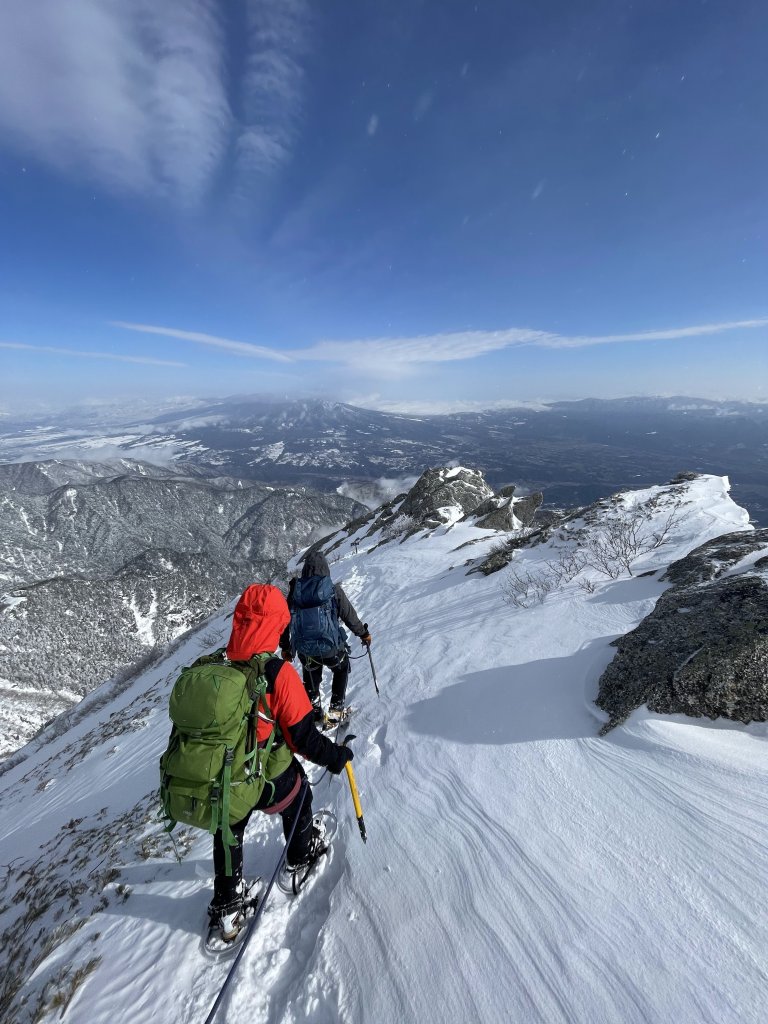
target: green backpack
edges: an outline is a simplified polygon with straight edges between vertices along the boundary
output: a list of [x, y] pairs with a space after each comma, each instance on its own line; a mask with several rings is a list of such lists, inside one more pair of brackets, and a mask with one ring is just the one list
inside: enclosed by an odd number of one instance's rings
[[[172, 690], [169, 711], [173, 726], [166, 751], [160, 759], [162, 814], [169, 832], [180, 822], [203, 829], [214, 835], [221, 828], [225, 849], [226, 873], [231, 874], [230, 847], [238, 844], [229, 826], [243, 819], [259, 800], [266, 785], [287, 769], [293, 754], [284, 742], [274, 743], [279, 734], [266, 700], [267, 679], [264, 673], [272, 654], [257, 654], [239, 669], [227, 660], [223, 648], [183, 669]], [[256, 745], [256, 721], [259, 714], [274, 723], [271, 734], [263, 748]]]

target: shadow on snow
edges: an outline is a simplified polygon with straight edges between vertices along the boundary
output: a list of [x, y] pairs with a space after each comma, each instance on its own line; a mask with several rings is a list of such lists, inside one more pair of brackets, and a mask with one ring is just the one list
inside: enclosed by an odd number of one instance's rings
[[489, 745], [532, 742], [551, 739], [570, 739], [596, 736], [599, 728], [599, 712], [589, 710], [596, 692], [599, 675], [615, 653], [607, 646], [612, 637], [604, 637], [565, 657], [545, 659], [470, 673], [435, 696], [413, 704], [405, 721], [414, 732], [460, 743]]

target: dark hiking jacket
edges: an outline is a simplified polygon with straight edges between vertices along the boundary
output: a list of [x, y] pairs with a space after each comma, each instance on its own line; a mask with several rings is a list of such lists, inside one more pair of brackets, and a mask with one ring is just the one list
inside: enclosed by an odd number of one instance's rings
[[[339, 618], [357, 637], [362, 638], [368, 633], [366, 627], [360, 620], [354, 608], [344, 592], [340, 583], [335, 583], [334, 588]], [[301, 575], [302, 580], [314, 576], [331, 576], [329, 565], [324, 555], [318, 551], [310, 551], [305, 558]], [[281, 649], [292, 651], [290, 645], [290, 625], [281, 634], [280, 643]], [[295, 582], [295, 578], [290, 582], [287, 600], [289, 609], [293, 612], [293, 593]]]

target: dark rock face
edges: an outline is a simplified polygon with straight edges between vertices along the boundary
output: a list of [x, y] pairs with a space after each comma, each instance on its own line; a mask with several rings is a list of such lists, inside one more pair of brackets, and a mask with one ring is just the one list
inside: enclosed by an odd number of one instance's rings
[[753, 532], [739, 532], [725, 535], [711, 540], [668, 568], [663, 578], [678, 587], [694, 586], [719, 578], [749, 554], [764, 549], [768, 540], [768, 530], [758, 530]]
[[479, 509], [474, 513], [480, 516], [475, 523], [478, 527], [508, 531], [522, 527], [526, 528], [532, 524], [537, 510], [543, 502], [543, 495], [540, 491], [517, 499], [510, 497], [496, 496], [490, 501], [497, 502], [496, 507], [483, 514]]
[[484, 559], [470, 568], [467, 574], [477, 573], [487, 576], [499, 571], [507, 566], [511, 561], [515, 551], [525, 547], [534, 547], [548, 539], [549, 533], [547, 529], [539, 529], [527, 535], [512, 537], [506, 540], [501, 540]]
[[[754, 561], [748, 557], [768, 548], [768, 530], [730, 534], [709, 542], [671, 566], [663, 577], [674, 584], [659, 600], [654, 610], [635, 630], [614, 642], [619, 651], [601, 678], [596, 704], [612, 717], [600, 732], [604, 733], [624, 721], [634, 709], [645, 704], [654, 713], [682, 713], [696, 717], [723, 717], [746, 723], [768, 719], [768, 566], [762, 557]], [[736, 566], [747, 559], [741, 571]]]

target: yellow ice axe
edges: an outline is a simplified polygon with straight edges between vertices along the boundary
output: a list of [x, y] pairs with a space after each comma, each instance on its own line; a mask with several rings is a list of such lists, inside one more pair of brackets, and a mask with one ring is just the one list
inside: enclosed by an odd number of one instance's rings
[[[367, 841], [364, 819], [354, 773], [351, 762], [346, 762], [345, 769], [350, 787], [352, 797], [355, 811], [360, 832], [363, 842]], [[343, 745], [346, 745], [356, 737], [350, 733], [343, 741]]]

